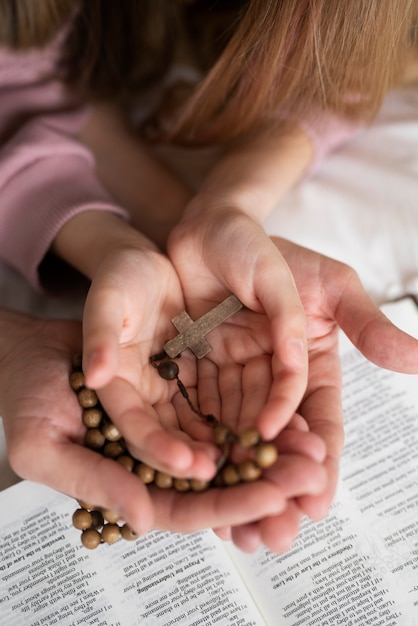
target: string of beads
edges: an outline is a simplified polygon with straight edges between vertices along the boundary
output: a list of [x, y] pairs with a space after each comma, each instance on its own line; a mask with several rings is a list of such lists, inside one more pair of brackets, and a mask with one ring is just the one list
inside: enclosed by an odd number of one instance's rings
[[[217, 462], [217, 473], [211, 481], [177, 478], [155, 469], [132, 456], [120, 432], [104, 410], [95, 391], [86, 387], [82, 366], [82, 353], [74, 354], [69, 381], [82, 409], [82, 420], [86, 430], [84, 441], [85, 446], [124, 466], [126, 470], [135, 474], [146, 485], [153, 485], [161, 489], [174, 489], [180, 492], [201, 492], [212, 487], [220, 488], [236, 485], [241, 482], [257, 481], [262, 475], [262, 471], [273, 465], [277, 458], [277, 448], [271, 443], [263, 441], [255, 428], [247, 428], [237, 435], [227, 426], [222, 424], [212, 415], [202, 413], [191, 401], [187, 390], [179, 378], [179, 369], [176, 362], [167, 358], [164, 352], [151, 357], [150, 362], [157, 370], [159, 375], [166, 380], [175, 380], [180, 391], [192, 411], [214, 430], [214, 443], [219, 446], [221, 453]], [[120, 519], [117, 513], [79, 500], [79, 507], [74, 513], [72, 519], [74, 527], [81, 531], [81, 541], [86, 548], [93, 549], [103, 543], [112, 544], [120, 539], [133, 540], [138, 537], [131, 528]], [[246, 459], [235, 464], [230, 457], [234, 446], [238, 446], [246, 451]]]

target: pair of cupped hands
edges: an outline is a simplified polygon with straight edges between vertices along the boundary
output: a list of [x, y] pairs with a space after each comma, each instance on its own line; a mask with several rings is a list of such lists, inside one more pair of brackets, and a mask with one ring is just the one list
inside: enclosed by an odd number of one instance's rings
[[[345, 265], [279, 238], [270, 238], [246, 216], [226, 212], [197, 230], [193, 216], [175, 228], [168, 242], [168, 257], [155, 249], [114, 248], [98, 267], [85, 302], [83, 323], [60, 320], [42, 320], [3, 310], [0, 315], [3, 338], [0, 356], [0, 413], [3, 418], [11, 465], [20, 476], [48, 485], [71, 496], [116, 511], [140, 535], [153, 528], [185, 533], [211, 527], [222, 539], [230, 539], [244, 551], [255, 551], [261, 544], [278, 553], [290, 548], [305, 514], [316, 521], [326, 515], [336, 490], [339, 460], [343, 445], [343, 422], [338, 341], [339, 326], [368, 359], [383, 367], [408, 372], [418, 372], [418, 342], [394, 327], [367, 296], [355, 272]], [[150, 356], [161, 351], [165, 341], [177, 334], [170, 320], [183, 309], [195, 320], [233, 292], [245, 307], [209, 334], [212, 351], [199, 361], [187, 349], [178, 360], [180, 377], [194, 403], [236, 432], [255, 425], [264, 439], [275, 442], [279, 457], [257, 482], [187, 494], [146, 487], [122, 466], [83, 446], [84, 429], [77, 400], [68, 382], [72, 355], [82, 348], [86, 385], [97, 390], [102, 404], [123, 435], [132, 455], [160, 470], [179, 477], [213, 478], [219, 450], [213, 443], [213, 430], [191, 411], [175, 382], [162, 379], [150, 364]]]

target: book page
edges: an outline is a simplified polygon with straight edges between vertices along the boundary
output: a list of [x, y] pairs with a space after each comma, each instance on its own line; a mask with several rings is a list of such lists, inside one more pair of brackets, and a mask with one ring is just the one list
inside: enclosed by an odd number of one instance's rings
[[214, 624], [225, 626], [258, 626], [265, 624], [237, 573], [233, 569], [222, 542], [209, 530], [185, 536], [166, 532], [152, 532], [133, 542], [121, 541], [110, 546], [103, 544], [91, 552], [80, 544], [80, 532], [72, 527], [71, 516], [77, 506], [73, 500], [42, 486], [25, 481], [0, 493], [0, 613], [2, 626], [51, 626], [55, 624], [123, 626], [158, 626]]
[[[315, 524], [306, 519], [291, 550], [283, 555], [275, 555], [263, 549], [254, 556], [244, 555], [231, 546], [231, 553], [269, 625], [299, 626], [357, 625], [416, 626], [418, 620], [418, 376], [401, 375], [378, 368], [370, 363], [346, 342], [343, 348], [343, 404], [345, 412], [346, 440], [341, 466], [341, 477], [337, 497], [326, 519]], [[404, 302], [390, 308], [393, 317], [396, 308], [400, 315], [394, 321], [406, 329], [406, 321], [414, 320], [408, 331], [418, 331], [418, 314], [412, 303]]]

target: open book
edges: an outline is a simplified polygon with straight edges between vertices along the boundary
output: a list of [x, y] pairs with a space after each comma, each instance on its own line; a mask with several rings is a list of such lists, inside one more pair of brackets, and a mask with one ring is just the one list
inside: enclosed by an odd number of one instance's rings
[[[92, 624], [129, 626], [216, 625], [269, 626], [358, 625], [415, 626], [418, 621], [418, 377], [395, 374], [378, 368], [369, 363], [342, 337], [346, 442], [341, 465], [341, 478], [337, 497], [327, 518], [319, 523], [305, 521], [292, 549], [281, 556], [262, 550], [254, 555], [246, 555], [219, 540], [209, 530], [185, 536], [156, 531], [134, 542], [119, 542], [111, 546], [104, 545], [92, 552], [84, 548], [71, 522], [74, 501], [47, 488], [24, 481], [0, 493], [0, 621], [2, 626], [38, 626]], [[384, 309], [395, 323], [418, 336], [418, 311], [412, 300], [406, 299]]]

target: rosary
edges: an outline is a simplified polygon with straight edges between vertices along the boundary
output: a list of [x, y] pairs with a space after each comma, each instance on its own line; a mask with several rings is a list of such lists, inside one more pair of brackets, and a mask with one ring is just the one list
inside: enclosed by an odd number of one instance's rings
[[[248, 428], [236, 434], [228, 426], [221, 424], [215, 416], [204, 413], [192, 403], [186, 388], [179, 377], [179, 367], [175, 359], [187, 348], [200, 360], [212, 349], [205, 336], [241, 309], [243, 305], [233, 294], [194, 322], [185, 310], [173, 318], [172, 322], [179, 334], [165, 343], [161, 352], [150, 357], [150, 365], [155, 368], [160, 377], [168, 381], [175, 381], [181, 394], [191, 410], [214, 430], [214, 440], [221, 452], [216, 464], [216, 476], [210, 481], [176, 478], [155, 469], [135, 458], [130, 454], [121, 434], [104, 410], [95, 391], [86, 387], [82, 370], [82, 354], [75, 355], [72, 360], [72, 369], [69, 381], [83, 410], [82, 417], [83, 423], [87, 429], [84, 440], [85, 446], [121, 464], [129, 471], [135, 473], [145, 485], [154, 485], [161, 489], [174, 489], [180, 492], [200, 492], [212, 487], [223, 488], [243, 482], [255, 481], [261, 477], [263, 470], [271, 466], [277, 460], [277, 448], [271, 443], [263, 441], [256, 428]], [[131, 528], [121, 520], [116, 512], [104, 509], [83, 501], [78, 501], [79, 507], [72, 516], [73, 526], [81, 531], [81, 541], [86, 548], [93, 549], [103, 543], [112, 544], [120, 539], [133, 540], [138, 537]], [[233, 446], [238, 446], [247, 451], [248, 457], [240, 463], [234, 463], [230, 457]]]

